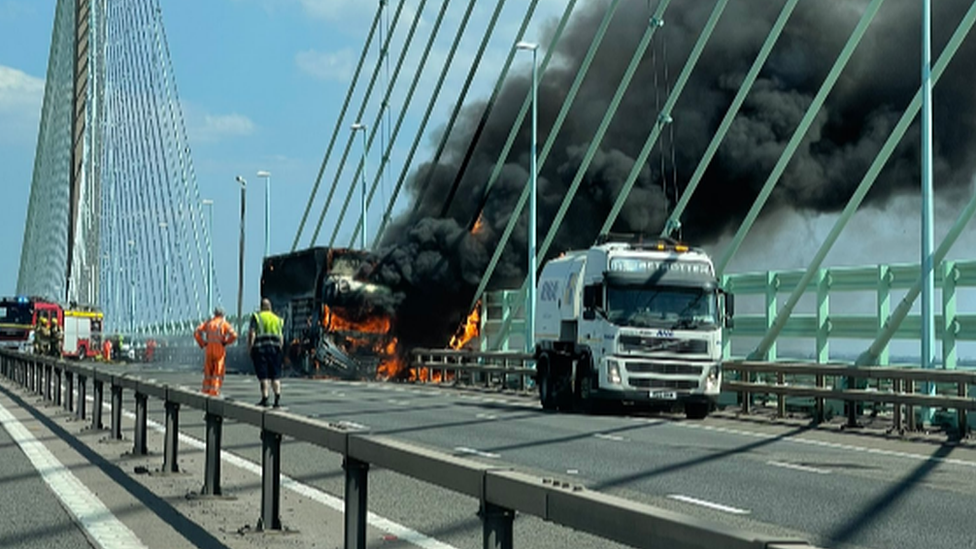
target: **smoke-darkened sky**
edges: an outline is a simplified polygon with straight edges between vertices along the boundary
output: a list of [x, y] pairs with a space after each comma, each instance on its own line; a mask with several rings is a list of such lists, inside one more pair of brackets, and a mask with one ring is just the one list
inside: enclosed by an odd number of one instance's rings
[[[531, 122], [525, 119], [499, 178], [484, 201], [485, 185], [530, 86], [530, 74], [511, 74], [494, 106], [446, 216], [440, 214], [485, 107], [484, 100], [467, 105], [438, 165], [422, 165], [407, 184], [414, 203], [387, 231], [374, 279], [395, 289], [401, 338], [412, 346], [442, 346], [463, 315], [528, 179]], [[868, 0], [806, 0], [799, 4], [682, 218], [684, 240], [706, 245], [737, 229], [867, 6]], [[783, 210], [833, 212], [843, 208], [920, 84], [921, 6], [913, 0], [888, 0], [882, 7], [764, 209], [767, 216]], [[690, 178], [782, 7], [783, 1], [730, 2], [672, 114], [674, 122], [663, 132], [614, 227], [614, 231], [657, 233]], [[588, 171], [548, 256], [593, 243], [712, 9], [712, 2], [672, 2]], [[539, 177], [539, 242], [544, 238], [634, 52], [656, 2], [622, 2]], [[968, 193], [974, 166], [973, 143], [976, 133], [976, 92], [968, 70], [976, 59], [976, 40], [967, 39], [935, 90], [935, 185], [942, 198]], [[541, 78], [539, 93], [539, 147], [546, 139], [609, 2], [582, 2], [556, 49], [556, 58]], [[865, 207], [882, 206], [894, 196], [919, 192], [919, 129], [915, 123], [869, 194]], [[500, 260], [490, 287], [519, 287], [525, 274], [527, 220], [523, 213]], [[933, 2], [933, 63], [969, 7], [961, 0]], [[485, 227], [474, 235], [467, 229], [480, 213]]]

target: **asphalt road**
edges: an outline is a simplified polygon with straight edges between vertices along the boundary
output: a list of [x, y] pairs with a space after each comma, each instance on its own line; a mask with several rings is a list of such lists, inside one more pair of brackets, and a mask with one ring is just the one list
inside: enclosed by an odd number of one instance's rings
[[[976, 449], [972, 444], [950, 445], [932, 441], [909, 442], [872, 435], [808, 429], [800, 424], [741, 421], [724, 414], [700, 422], [669, 415], [597, 416], [543, 413], [534, 398], [383, 383], [360, 384], [322, 380], [286, 379], [283, 402], [292, 413], [358, 424], [375, 434], [382, 434], [497, 465], [511, 465], [523, 471], [554, 474], [586, 487], [752, 531], [801, 537], [824, 547], [889, 549], [976, 548]], [[370, 472], [369, 510], [455, 547], [481, 547], [481, 529], [475, 501], [383, 470]], [[344, 479], [339, 457], [306, 444], [284, 442], [282, 472], [307, 485], [341, 497]], [[612, 547], [607, 542], [526, 516], [516, 520], [516, 546], [539, 548]], [[260, 464], [261, 445], [255, 428], [231, 423], [224, 426], [224, 449]], [[126, 369], [163, 382], [197, 387], [201, 378], [198, 372], [131, 366]], [[227, 398], [257, 401], [259, 388], [252, 376], [230, 375], [223, 390]], [[194, 412], [181, 414], [181, 428], [192, 436], [203, 438], [203, 420]], [[162, 422], [162, 405], [153, 402], [150, 418]]]

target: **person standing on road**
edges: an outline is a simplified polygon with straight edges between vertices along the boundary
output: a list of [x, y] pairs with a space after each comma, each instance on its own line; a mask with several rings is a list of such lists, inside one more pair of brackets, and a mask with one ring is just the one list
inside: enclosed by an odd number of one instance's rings
[[269, 386], [273, 388], [274, 396], [274, 407], [280, 407], [282, 350], [283, 346], [283, 320], [272, 312], [271, 301], [265, 297], [261, 302], [260, 311], [253, 314], [250, 323], [248, 338], [248, 351], [254, 365], [255, 373], [260, 382], [261, 390], [261, 399], [257, 405], [268, 407]]
[[49, 355], [48, 346], [50, 338], [50, 330], [48, 326], [48, 320], [45, 316], [38, 319], [38, 321], [34, 336], [34, 354], [41, 355]]
[[216, 307], [213, 318], [199, 325], [193, 334], [200, 348], [205, 348], [204, 376], [202, 387], [202, 393], [212, 396], [219, 396], [225, 373], [225, 358], [226, 354], [225, 347], [237, 340], [238, 335], [225, 317], [224, 311], [220, 307]]
[[53, 317], [51, 320], [49, 343], [49, 355], [56, 358], [61, 358], [62, 354], [64, 335], [60, 327], [57, 317]]

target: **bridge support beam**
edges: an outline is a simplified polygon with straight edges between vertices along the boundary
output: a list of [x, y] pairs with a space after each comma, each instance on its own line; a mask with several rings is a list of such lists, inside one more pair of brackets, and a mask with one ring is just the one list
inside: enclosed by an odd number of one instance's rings
[[165, 423], [163, 472], [168, 473], [175, 473], [180, 471], [177, 463], [178, 453], [179, 425], [179, 415], [180, 405], [179, 403], [167, 401], [165, 404]]
[[206, 444], [204, 478], [204, 484], [201, 491], [201, 495], [216, 496], [222, 495], [220, 483], [221, 469], [220, 455], [221, 451], [222, 425], [223, 417], [208, 412], [205, 417], [206, 421]]
[[512, 549], [514, 545], [513, 527], [515, 512], [488, 502], [483, 502], [481, 511], [483, 526], [483, 549]]
[[259, 531], [274, 530], [278, 531], [282, 529], [280, 514], [280, 467], [281, 435], [267, 430], [262, 430], [261, 434], [262, 444], [262, 486], [261, 515], [259, 519], [257, 528]]
[[366, 549], [367, 501], [369, 464], [346, 456], [343, 462], [343, 467], [345, 471], [345, 516], [344, 545], [345, 549]]

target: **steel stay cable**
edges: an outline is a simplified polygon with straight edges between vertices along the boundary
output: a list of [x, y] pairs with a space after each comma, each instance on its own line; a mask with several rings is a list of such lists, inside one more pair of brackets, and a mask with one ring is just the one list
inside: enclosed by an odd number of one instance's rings
[[732, 240], [715, 266], [717, 275], [721, 275], [741, 245], [752, 225], [793, 157], [793, 155], [815, 119], [827, 97], [874, 18], [885, 0], [872, 0], [864, 12], [855, 29], [841, 52], [783, 152], [774, 168]]
[[[597, 130], [588, 148], [566, 195], [535, 258], [544, 257], [562, 221], [562, 217], [568, 209], [574, 195], [579, 186], [609, 127], [637, 69], [656, 31], [661, 25], [663, 15], [671, 0], [663, 0], [658, 4], [638, 45]], [[520, 298], [514, 309], [510, 311], [501, 328], [501, 340], [507, 336], [516, 313], [523, 307], [529, 283], [535, 284], [526, 276], [519, 293]], [[513, 218], [519, 216], [528, 198], [530, 187], [526, 186], [521, 196]], [[635, 167], [644, 165], [646, 157], [642, 160], [635, 160]], [[724, 4], [728, 0], [719, 0], [717, 7]]]
[[[317, 193], [323, 175], [336, 139], [343, 124], [346, 112], [354, 91], [373, 36], [378, 24], [383, 7], [382, 1], [374, 18], [374, 19], [361, 53], [360, 58], [348, 89], [333, 132], [308, 201], [295, 236], [291, 251], [296, 250], [308, 216]], [[400, 0], [401, 5], [406, 0]]]
[[[331, 205], [334, 196], [346, 164], [347, 159], [354, 143], [354, 135], [350, 134], [335, 174], [331, 188], [321, 212], [311, 239], [310, 244], [314, 245], [317, 240], [323, 222]], [[379, 57], [375, 65], [368, 85], [355, 118], [357, 122], [362, 120], [374, 87], [382, 67], [382, 57]], [[388, 43], [383, 51], [388, 51], [389, 42], [392, 38], [392, 32], [387, 38]], [[419, 10], [414, 21], [419, 21], [420, 14]], [[398, 8], [398, 14], [403, 5], [402, 1]], [[375, 127], [372, 129], [375, 135]], [[389, 93], [385, 95], [388, 99]], [[412, 36], [408, 38], [408, 43]]]
[[[441, 211], [440, 217], [447, 217], [451, 205], [479, 141], [494, 107], [495, 103], [509, 72], [512, 63], [517, 52], [517, 48], [511, 48], [497, 79], [491, 95], [485, 105], [476, 128], [469, 141], [468, 146], [462, 158], [450, 190]], [[521, 42], [524, 38], [526, 30], [534, 15], [539, 0], [532, 0], [523, 19], [522, 25], [516, 35], [515, 43]], [[377, 236], [376, 242], [380, 241], [381, 231]], [[392, 210], [392, 204], [387, 210]]]
[[[498, 0], [493, 13], [478, 49], [471, 63], [471, 67], [445, 126], [434, 155], [429, 163], [431, 167], [419, 188], [414, 203], [413, 213], [416, 214], [426, 195], [440, 161], [448, 140], [452, 132], [461, 108], [464, 104], [476, 71], [480, 64], [489, 40], [493, 34], [498, 18], [507, 0]], [[357, 225], [354, 234], [358, 233], [360, 225]], [[508, 56], [514, 58], [514, 49]], [[523, 28], [526, 21], [523, 20]]]
[[[440, 77], [432, 93], [428, 108], [418, 128], [415, 140], [401, 172], [401, 181], [408, 169], [434, 106], [439, 95], [443, 82], [452, 63], [461, 38], [465, 31], [475, 4], [478, 0], [469, 0], [469, 4], [444, 64]], [[355, 183], [350, 187], [331, 236], [329, 246], [333, 246], [343, 221], [354, 191], [356, 187]], [[352, 181], [357, 181], [365, 166], [365, 159], [361, 159]], [[371, 149], [372, 140], [371, 138], [366, 148]], [[378, 169], [377, 176], [381, 173], [383, 169]], [[380, 111], [378, 119], [382, 118], [382, 111]]]
[[679, 200], [661, 231], [660, 236], [668, 236], [672, 228], [676, 228], [680, 222], [680, 218], [697, 188], [706, 170], [718, 149], [740, 109], [761, 69], [764, 65], [772, 49], [777, 41], [799, 0], [786, 0], [784, 6], [772, 28], [731, 104], [695, 170]]

